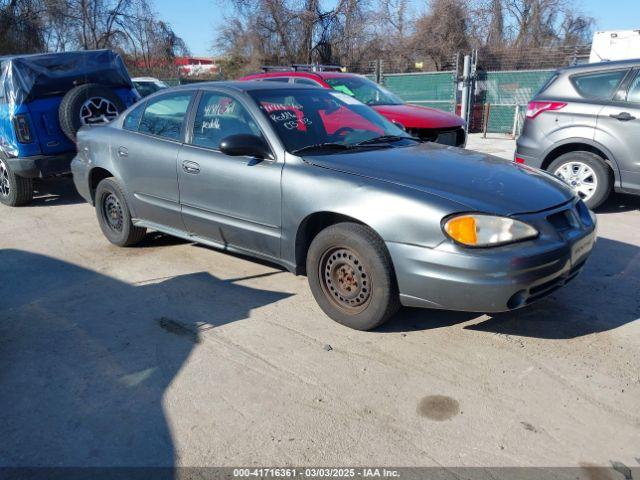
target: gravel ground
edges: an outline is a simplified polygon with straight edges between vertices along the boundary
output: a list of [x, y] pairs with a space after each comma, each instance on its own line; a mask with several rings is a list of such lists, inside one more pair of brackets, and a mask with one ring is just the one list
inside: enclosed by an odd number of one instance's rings
[[[76, 196], [68, 178], [47, 183], [31, 208], [0, 208], [0, 421], [0, 466], [235, 465], [549, 466], [638, 465], [640, 451], [640, 198], [616, 196], [599, 211], [599, 242], [584, 272], [572, 284], [525, 310], [493, 316], [406, 309], [378, 332], [355, 332], [330, 321], [315, 305], [304, 277], [296, 277], [276, 267], [152, 233], [139, 248], [121, 249], [111, 246], [101, 234], [93, 210]], [[474, 137], [469, 146], [495, 152], [497, 142]], [[506, 158], [513, 143], [506, 140], [501, 149]]]

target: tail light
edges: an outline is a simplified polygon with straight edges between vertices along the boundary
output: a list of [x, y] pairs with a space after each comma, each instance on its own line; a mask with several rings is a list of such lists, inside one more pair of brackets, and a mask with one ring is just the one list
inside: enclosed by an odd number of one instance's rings
[[24, 144], [31, 143], [33, 140], [30, 130], [29, 121], [25, 115], [16, 115], [13, 120], [17, 139], [19, 142]]
[[556, 111], [563, 108], [568, 104], [561, 102], [551, 102], [531, 101], [528, 105], [526, 113], [526, 117], [530, 119], [534, 119], [540, 114], [546, 111]]

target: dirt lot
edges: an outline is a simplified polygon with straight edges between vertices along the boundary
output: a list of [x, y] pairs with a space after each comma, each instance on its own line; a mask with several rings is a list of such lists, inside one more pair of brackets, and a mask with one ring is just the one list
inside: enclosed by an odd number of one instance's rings
[[599, 242], [583, 274], [566, 288], [526, 310], [493, 316], [406, 309], [381, 330], [367, 333], [352, 331], [327, 319], [313, 301], [304, 277], [296, 277], [275, 267], [151, 233], [142, 246], [126, 249], [113, 248], [101, 235], [93, 210], [76, 196], [69, 179], [48, 183], [32, 207], [0, 210], [0, 465], [232, 465], [557, 466], [609, 465], [611, 460], [638, 467], [640, 456], [640, 199], [617, 196], [599, 211]]

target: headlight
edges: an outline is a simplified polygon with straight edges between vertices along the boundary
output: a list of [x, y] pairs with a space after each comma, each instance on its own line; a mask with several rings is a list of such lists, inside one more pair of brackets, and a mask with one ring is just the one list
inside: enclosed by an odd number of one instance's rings
[[529, 239], [537, 236], [538, 232], [535, 228], [523, 222], [511, 218], [479, 214], [460, 214], [444, 220], [443, 231], [453, 240], [467, 246], [478, 247], [490, 247]]

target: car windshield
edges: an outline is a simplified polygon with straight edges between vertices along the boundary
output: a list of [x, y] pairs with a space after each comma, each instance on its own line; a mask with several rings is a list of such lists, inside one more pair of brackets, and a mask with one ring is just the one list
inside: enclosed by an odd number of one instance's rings
[[404, 131], [367, 106], [344, 93], [322, 89], [275, 89], [248, 92], [277, 132], [288, 152], [297, 153], [314, 151], [318, 153], [334, 153], [341, 150], [367, 148], [384, 148], [393, 145], [413, 144], [415, 141]]
[[361, 102], [371, 106], [380, 105], [399, 105], [404, 103], [400, 98], [383, 87], [364, 77], [354, 76], [349, 77], [327, 78], [324, 79], [333, 89], [344, 93], [357, 99]]

